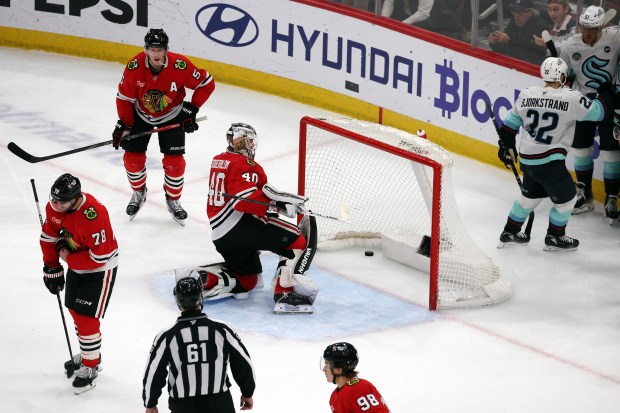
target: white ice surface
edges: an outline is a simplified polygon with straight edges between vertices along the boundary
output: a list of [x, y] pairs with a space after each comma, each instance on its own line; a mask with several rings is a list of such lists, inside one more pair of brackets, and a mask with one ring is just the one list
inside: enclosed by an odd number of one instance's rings
[[[38, 157], [108, 140], [116, 120], [115, 96], [123, 65], [30, 51], [0, 48], [0, 155], [4, 176], [0, 200], [2, 276], [0, 283], [0, 404], [2, 412], [142, 412], [141, 378], [152, 339], [159, 330], [173, 323], [178, 313], [171, 297], [173, 268], [211, 263], [221, 259], [212, 246], [205, 209], [210, 158], [225, 149], [224, 133], [231, 122], [249, 122], [259, 131], [258, 159], [277, 188], [296, 191], [298, 121], [303, 115], [325, 116], [325, 111], [276, 97], [221, 84], [199, 114], [210, 117], [187, 140], [187, 168], [182, 203], [190, 215], [184, 228], [173, 222], [165, 208], [160, 154], [154, 141], [149, 148], [148, 204], [132, 223], [123, 212], [131, 194], [122, 165], [122, 152], [105, 147], [37, 164], [28, 164], [5, 149], [11, 140]], [[319, 369], [319, 357], [327, 343], [348, 340], [360, 350], [360, 375], [376, 384], [394, 413], [429, 412], [620, 412], [620, 288], [618, 227], [609, 227], [601, 217], [601, 206], [593, 213], [571, 218], [567, 232], [581, 241], [579, 252], [561, 254], [542, 252], [549, 202], [537, 208], [532, 241], [528, 247], [500, 250], [494, 248], [518, 188], [511, 173], [455, 155], [454, 182], [461, 216], [475, 241], [495, 260], [516, 290], [511, 300], [494, 307], [433, 313], [426, 311], [428, 288], [425, 276], [383, 258], [379, 250], [373, 257], [364, 257], [362, 249], [317, 252], [311, 271], [321, 286], [314, 316], [273, 316], [268, 290], [257, 292], [246, 302], [230, 300], [205, 306], [210, 316], [227, 322], [240, 333], [253, 358], [257, 374], [254, 412], [329, 412], [328, 399], [333, 388]], [[70, 382], [62, 374], [68, 353], [57, 302], [43, 287], [38, 218], [29, 179], [35, 178], [43, 207], [51, 184], [64, 171], [78, 175], [85, 191], [93, 194], [108, 207], [120, 247], [119, 273], [106, 318], [102, 321], [104, 369], [94, 390], [75, 397]], [[271, 280], [275, 258], [265, 254], [265, 284]], [[69, 314], [65, 312], [74, 353], [78, 349]], [[159, 405], [167, 412], [165, 390]], [[233, 383], [233, 395], [237, 404], [239, 391]]]

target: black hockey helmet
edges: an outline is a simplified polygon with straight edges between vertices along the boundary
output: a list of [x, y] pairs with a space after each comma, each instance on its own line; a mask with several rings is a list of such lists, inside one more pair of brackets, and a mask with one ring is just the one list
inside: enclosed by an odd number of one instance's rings
[[73, 200], [81, 194], [81, 184], [79, 179], [68, 173], [65, 173], [58, 178], [54, 183], [51, 188], [50, 195], [50, 199], [59, 202], [67, 202]]
[[176, 284], [173, 290], [173, 294], [180, 309], [187, 308], [193, 308], [199, 305], [202, 309], [203, 290], [203, 286], [198, 278], [189, 276], [190, 277], [181, 278]]
[[168, 51], [168, 45], [169, 39], [167, 35], [163, 29], [150, 29], [147, 33], [144, 40], [145, 44], [145, 49], [149, 47], [161, 47]]
[[344, 373], [355, 370], [356, 367], [359, 361], [357, 350], [352, 344], [344, 342], [340, 342], [329, 345], [323, 352], [323, 359], [330, 364], [331, 368], [343, 368]]

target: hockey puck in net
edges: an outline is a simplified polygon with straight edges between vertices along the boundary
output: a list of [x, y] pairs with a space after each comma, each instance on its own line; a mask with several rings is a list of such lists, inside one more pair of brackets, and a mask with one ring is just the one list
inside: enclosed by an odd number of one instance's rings
[[365, 256], [373, 256], [374, 254], [374, 252], [372, 251], [365, 251]]

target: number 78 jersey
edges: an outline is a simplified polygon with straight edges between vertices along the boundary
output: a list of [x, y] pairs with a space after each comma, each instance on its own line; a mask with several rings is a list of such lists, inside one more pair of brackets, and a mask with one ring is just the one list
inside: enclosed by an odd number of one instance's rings
[[564, 159], [574, 139], [575, 121], [602, 121], [606, 112], [603, 105], [599, 100], [591, 100], [578, 91], [565, 87], [556, 88], [546, 87], [528, 87], [521, 92], [512, 109], [504, 120], [505, 125], [515, 130], [523, 126], [519, 151], [522, 163], [528, 165], [536, 165]]
[[348, 381], [340, 388], [336, 388], [333, 392], [330, 398], [330, 405], [332, 413], [391, 413], [388, 407], [385, 403], [381, 395], [372, 383], [364, 379], [357, 378], [353, 378]]

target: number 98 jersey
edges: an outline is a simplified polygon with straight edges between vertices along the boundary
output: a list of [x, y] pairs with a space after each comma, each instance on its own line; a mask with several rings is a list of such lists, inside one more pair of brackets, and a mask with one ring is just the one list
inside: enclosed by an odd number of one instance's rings
[[353, 378], [348, 381], [340, 388], [336, 388], [333, 392], [330, 398], [330, 405], [332, 413], [391, 413], [388, 407], [385, 403], [381, 395], [372, 383], [364, 379], [357, 378]]

